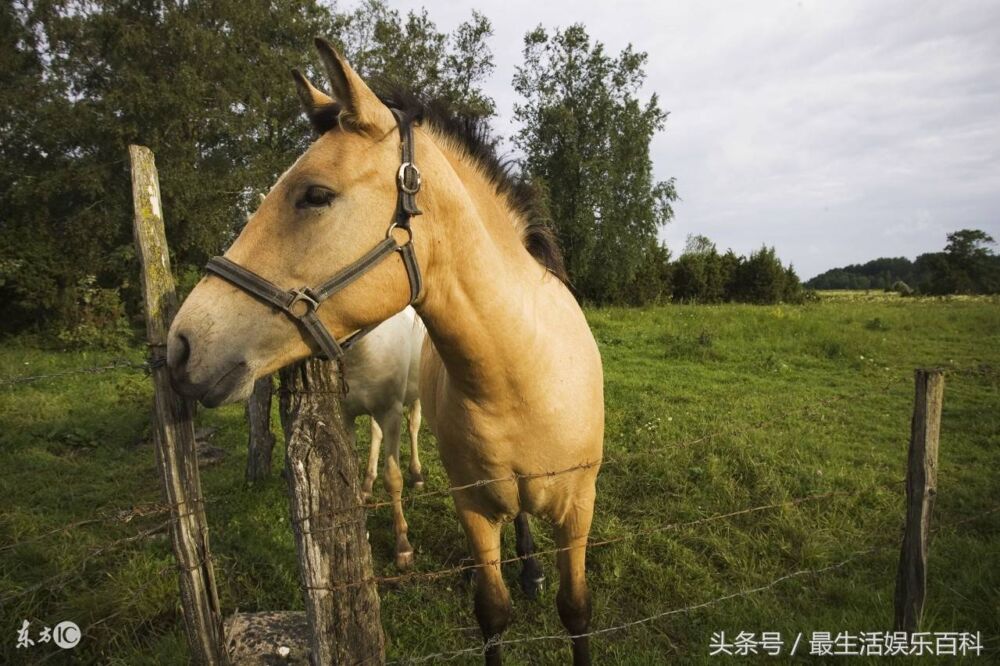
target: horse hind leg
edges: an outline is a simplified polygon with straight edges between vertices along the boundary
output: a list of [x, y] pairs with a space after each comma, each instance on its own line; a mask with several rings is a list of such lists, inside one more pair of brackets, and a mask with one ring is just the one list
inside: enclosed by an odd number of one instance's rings
[[475, 614], [482, 633], [485, 645], [485, 663], [489, 666], [500, 666], [502, 647], [498, 643], [512, 616], [512, 606], [510, 596], [502, 576], [499, 562], [501, 558], [500, 542], [502, 524], [489, 521], [484, 515], [459, 508], [459, 518], [469, 541], [475, 564]]
[[535, 545], [530, 527], [528, 513], [520, 512], [515, 519], [516, 553], [522, 561], [522, 567], [519, 579], [521, 588], [525, 595], [531, 599], [536, 599], [543, 586], [545, 578], [544, 572], [538, 560], [534, 557]]
[[371, 419], [371, 431], [369, 456], [366, 475], [362, 488], [362, 500], [366, 502], [372, 498], [374, 482], [378, 473], [378, 464], [383, 438], [383, 433], [374, 415]]
[[587, 666], [591, 663], [590, 658], [588, 633], [591, 619], [591, 599], [586, 580], [585, 565], [587, 540], [593, 515], [593, 497], [590, 501], [578, 503], [555, 529], [556, 545], [560, 549], [557, 555], [557, 564], [559, 569], [560, 583], [556, 599], [560, 619], [572, 638], [573, 666]]
[[419, 490], [424, 487], [425, 480], [422, 474], [422, 468], [419, 457], [418, 440], [419, 432], [422, 418], [421, 405], [419, 400], [415, 400], [411, 406], [408, 415], [408, 430], [410, 439], [411, 453], [409, 467], [409, 483], [414, 489]]
[[395, 563], [398, 569], [405, 570], [413, 566], [414, 553], [407, 536], [408, 530], [402, 507], [402, 499], [403, 479], [399, 462], [402, 413], [402, 405], [398, 405], [381, 416], [381, 425], [386, 451], [384, 466], [384, 481], [393, 509], [393, 522], [395, 537]]

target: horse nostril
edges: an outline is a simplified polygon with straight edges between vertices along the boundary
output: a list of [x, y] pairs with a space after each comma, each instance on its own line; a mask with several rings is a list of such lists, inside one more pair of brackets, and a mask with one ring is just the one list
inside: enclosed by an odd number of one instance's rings
[[178, 361], [179, 364], [185, 364], [190, 356], [190, 344], [186, 336], [182, 335], [178, 335], [178, 341], [180, 345], [180, 351]]
[[167, 354], [168, 367], [175, 373], [183, 369], [190, 357], [191, 348], [187, 337], [183, 333], [178, 333], [169, 340]]

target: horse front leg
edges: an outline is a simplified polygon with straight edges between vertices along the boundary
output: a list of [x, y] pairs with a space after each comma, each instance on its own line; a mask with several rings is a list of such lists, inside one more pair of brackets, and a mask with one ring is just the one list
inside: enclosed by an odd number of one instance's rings
[[384, 483], [392, 504], [395, 541], [395, 562], [398, 569], [405, 570], [413, 566], [414, 554], [407, 535], [409, 529], [402, 508], [402, 499], [403, 479], [399, 460], [402, 413], [402, 405], [398, 405], [381, 416], [380, 424], [386, 449], [384, 468]]
[[529, 523], [529, 514], [522, 512], [517, 515], [514, 522], [515, 526], [516, 550], [518, 557], [522, 559], [522, 567], [519, 579], [522, 591], [531, 599], [536, 599], [543, 586], [545, 577], [542, 567], [534, 556], [535, 546]]
[[555, 538], [558, 549], [557, 560], [560, 577], [560, 584], [556, 599], [560, 619], [572, 638], [574, 666], [587, 666], [591, 663], [588, 637], [591, 615], [591, 599], [586, 579], [585, 564], [588, 537], [593, 515], [594, 495], [592, 491], [587, 498], [581, 497], [575, 506], [555, 528]]
[[487, 666], [500, 666], [502, 649], [499, 642], [512, 617], [512, 606], [510, 596], [502, 576], [499, 562], [501, 558], [500, 544], [502, 524], [489, 521], [485, 516], [470, 510], [458, 508], [459, 518], [468, 539], [476, 567], [475, 613], [485, 644], [485, 662]]

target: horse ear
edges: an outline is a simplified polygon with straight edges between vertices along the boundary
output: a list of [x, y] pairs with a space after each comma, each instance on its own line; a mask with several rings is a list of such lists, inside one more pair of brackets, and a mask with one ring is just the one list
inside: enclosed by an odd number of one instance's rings
[[293, 69], [291, 73], [295, 82], [298, 95], [303, 105], [305, 113], [316, 132], [322, 134], [337, 126], [340, 109], [332, 98], [313, 86], [305, 76], [297, 69]]
[[395, 127], [395, 119], [391, 112], [372, 91], [339, 53], [327, 40], [317, 37], [315, 43], [330, 79], [334, 99], [342, 106], [341, 123], [363, 131], [387, 132]]

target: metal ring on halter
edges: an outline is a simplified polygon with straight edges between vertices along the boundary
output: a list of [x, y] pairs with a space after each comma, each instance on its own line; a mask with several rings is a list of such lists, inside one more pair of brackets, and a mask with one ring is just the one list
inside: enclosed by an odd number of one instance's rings
[[[315, 299], [308, 288], [305, 287], [291, 291], [294, 297], [288, 305], [286, 309], [295, 317], [300, 318], [308, 314], [317, 310], [319, 306], [319, 302]], [[300, 303], [304, 304], [307, 308], [300, 313], [295, 311], [295, 306]]]
[[[400, 190], [411, 195], [418, 193], [421, 188], [422, 180], [421, 174], [416, 165], [411, 162], [402, 162], [397, 173], [397, 178]], [[414, 176], [415, 183], [412, 188], [408, 186], [406, 177], [409, 169]]]
[[397, 250], [411, 244], [413, 239], [413, 234], [411, 228], [407, 226], [403, 226], [398, 223], [394, 222], [388, 227], [386, 234], [386, 238], [392, 238], [392, 233], [394, 229], [402, 229], [406, 232], [408, 237], [404, 243], [398, 245]]

